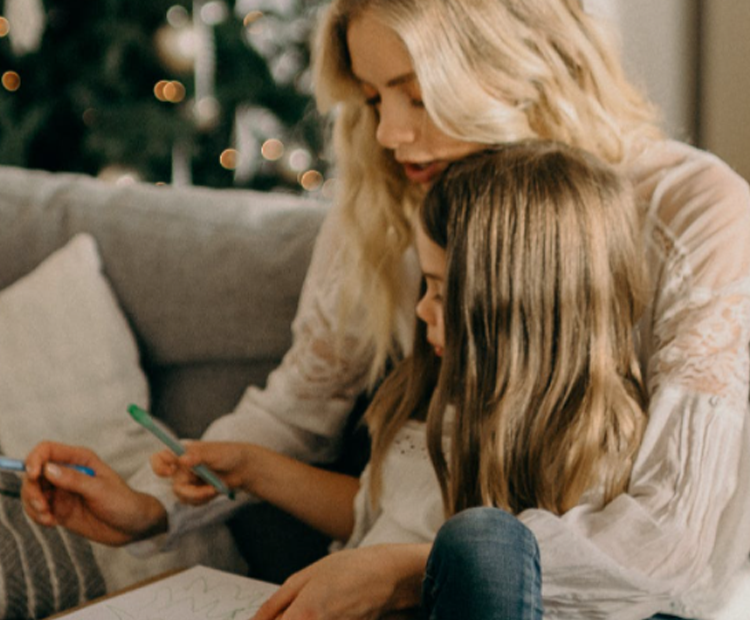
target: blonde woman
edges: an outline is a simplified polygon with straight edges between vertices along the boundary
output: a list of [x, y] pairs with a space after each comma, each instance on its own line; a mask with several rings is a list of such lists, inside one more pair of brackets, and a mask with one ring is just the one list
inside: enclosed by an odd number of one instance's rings
[[[686, 615], [710, 605], [710, 598], [746, 558], [750, 543], [750, 530], [739, 526], [750, 503], [750, 488], [738, 475], [750, 438], [744, 433], [748, 398], [750, 311], [750, 199], [747, 184], [714, 156], [663, 138], [655, 123], [654, 110], [627, 81], [604, 28], [574, 0], [334, 0], [326, 10], [318, 39], [315, 86], [321, 109], [335, 117], [334, 146], [341, 182], [339, 195], [320, 236], [301, 300], [292, 348], [264, 390], [250, 388], [234, 412], [216, 422], [205, 435], [208, 440], [246, 439], [312, 462], [332, 458], [340, 448], [340, 434], [354, 398], [382, 372], [387, 359], [408, 353], [419, 276], [414, 261], [411, 215], [421, 195], [449, 163], [490, 145], [530, 138], [553, 139], [586, 149], [617, 167], [632, 180], [645, 213], [646, 251], [653, 287], [640, 332], [639, 351], [649, 397], [648, 424], [627, 492], [604, 509], [574, 509], [561, 517], [531, 509], [518, 516], [533, 532], [542, 550], [546, 609], [551, 615], [642, 619], [662, 608]], [[139, 544], [156, 549], [186, 530], [220, 517], [229, 503], [218, 500], [201, 509], [181, 510], [176, 500], [149, 480], [138, 480], [137, 511], [120, 515], [119, 543], [166, 531], [168, 535]], [[42, 502], [38, 519], [53, 520]]]

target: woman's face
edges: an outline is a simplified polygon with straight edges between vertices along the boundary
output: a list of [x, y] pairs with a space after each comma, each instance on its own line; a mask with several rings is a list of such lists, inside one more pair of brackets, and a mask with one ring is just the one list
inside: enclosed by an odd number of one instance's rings
[[428, 115], [422, 102], [420, 87], [408, 52], [398, 35], [369, 12], [365, 12], [350, 23], [347, 33], [347, 41], [353, 73], [360, 82], [364, 94], [369, 104], [377, 110], [379, 119], [376, 134], [377, 141], [385, 148], [393, 151], [395, 159], [404, 167], [405, 174], [411, 182], [428, 187], [437, 176], [452, 162], [487, 147], [483, 144], [467, 142], [448, 136], [435, 125]]
[[446, 266], [446, 252], [427, 235], [421, 225], [418, 225], [416, 235], [416, 246], [422, 271], [426, 284], [426, 289], [416, 308], [416, 314], [427, 326], [427, 338], [437, 355], [442, 357], [445, 345], [445, 338], [443, 306]]

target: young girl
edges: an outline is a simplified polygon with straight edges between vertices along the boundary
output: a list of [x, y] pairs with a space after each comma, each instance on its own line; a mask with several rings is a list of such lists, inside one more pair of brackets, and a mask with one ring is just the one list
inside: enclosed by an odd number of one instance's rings
[[[591, 505], [606, 505], [624, 491], [644, 424], [644, 396], [632, 337], [646, 289], [640, 240], [641, 224], [629, 189], [611, 169], [581, 152], [557, 143], [529, 142], [477, 154], [451, 166], [426, 197], [417, 228], [417, 248], [426, 288], [416, 310], [421, 323], [412, 354], [385, 380], [366, 416], [373, 439], [373, 458], [358, 487], [356, 479], [309, 466], [257, 446], [237, 443], [194, 443], [180, 460], [167, 451], [157, 456], [157, 469], [183, 470], [174, 490], [187, 503], [202, 503], [214, 497], [217, 491], [193, 475], [190, 467], [205, 461], [231, 485], [277, 505], [354, 548], [377, 545], [401, 561], [395, 565], [377, 557], [371, 570], [392, 570], [394, 582], [377, 579], [380, 592], [362, 599], [377, 614], [417, 603], [429, 545], [445, 517], [475, 506], [496, 506], [515, 516], [532, 507], [562, 515], [580, 503], [585, 492]], [[259, 617], [305, 612], [304, 589], [295, 576], [267, 605]], [[504, 588], [502, 606], [514, 609], [532, 593], [535, 607], [541, 608], [538, 574], [532, 582]], [[57, 490], [55, 512], [72, 497]], [[99, 460], [77, 455], [84, 462], [102, 470]], [[39, 461], [39, 451], [27, 460], [31, 471]], [[77, 522], [63, 519], [62, 523], [77, 528]], [[436, 613], [451, 617], [438, 604]], [[514, 561], [526, 562], [523, 550]]]
[[[216, 421], [203, 438], [214, 441], [248, 440], [314, 463], [336, 456], [350, 406], [391, 356], [397, 360], [410, 352], [413, 309], [418, 289], [410, 221], [421, 194], [449, 163], [488, 146], [529, 138], [551, 139], [587, 149], [621, 170], [633, 183], [645, 210], [645, 256], [654, 282], [638, 342], [648, 397], [648, 422], [628, 491], [605, 509], [571, 510], [560, 518], [546, 511], [525, 511], [524, 519], [541, 547], [548, 613], [640, 620], [661, 608], [696, 617], [746, 560], [750, 546], [750, 529], [742, 526], [750, 503], [750, 481], [740, 476], [742, 455], [750, 449], [750, 434], [744, 433], [750, 378], [750, 202], [747, 184], [714, 156], [666, 139], [657, 128], [653, 108], [627, 81], [607, 30], [575, 0], [333, 0], [325, 11], [315, 61], [315, 88], [321, 111], [335, 111], [334, 144], [341, 189], [320, 236], [300, 303], [292, 348], [263, 390], [250, 387], [234, 412]], [[139, 503], [116, 538], [121, 543], [165, 532], [139, 545], [156, 550], [175, 543], [182, 532], [225, 517], [235, 503], [219, 499], [202, 508], [186, 509], [145, 470], [142, 478], [130, 481], [140, 490]], [[367, 590], [361, 581], [337, 581], [339, 598]]]

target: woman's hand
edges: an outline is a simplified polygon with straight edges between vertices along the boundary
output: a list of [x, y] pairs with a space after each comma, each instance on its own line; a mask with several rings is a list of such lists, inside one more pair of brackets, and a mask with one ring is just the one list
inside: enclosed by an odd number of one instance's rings
[[156, 475], [172, 479], [173, 491], [181, 502], [192, 505], [200, 505], [212, 500], [218, 493], [215, 488], [196, 475], [192, 470], [196, 465], [204, 464], [216, 473], [230, 488], [248, 490], [252, 485], [251, 457], [253, 445], [244, 443], [195, 441], [186, 443], [186, 452], [179, 457], [169, 450], [163, 450], [151, 456], [151, 466]]
[[293, 575], [266, 601], [252, 620], [301, 620], [375, 620], [390, 612], [414, 608], [419, 604], [422, 578], [430, 548], [429, 544], [391, 544], [374, 546], [336, 552]]
[[[167, 514], [161, 503], [153, 496], [135, 491], [91, 450], [49, 442], [44, 442], [37, 445], [28, 456], [21, 494], [24, 509], [32, 520], [46, 526], [62, 526], [91, 540], [114, 546], [120, 546], [167, 530]], [[96, 476], [90, 476], [65, 466], [65, 464], [81, 465], [94, 470]]]

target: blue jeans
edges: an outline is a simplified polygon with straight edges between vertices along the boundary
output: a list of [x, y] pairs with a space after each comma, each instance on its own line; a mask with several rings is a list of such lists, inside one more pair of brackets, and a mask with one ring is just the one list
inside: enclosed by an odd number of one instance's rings
[[[444, 620], [460, 618], [464, 620], [541, 620], [543, 615], [541, 588], [542, 580], [539, 549], [533, 533], [517, 519], [503, 510], [492, 508], [473, 508], [462, 512], [448, 520], [438, 532], [427, 564], [422, 593], [422, 610], [427, 620]], [[673, 616], [658, 614], [649, 620], [680, 620]]]
[[439, 531], [427, 564], [422, 593], [422, 605], [428, 620], [443, 620], [460, 618], [464, 620], [542, 620], [541, 573], [539, 548], [532, 532], [516, 518], [504, 511], [492, 508], [473, 508], [462, 512], [447, 521]]

